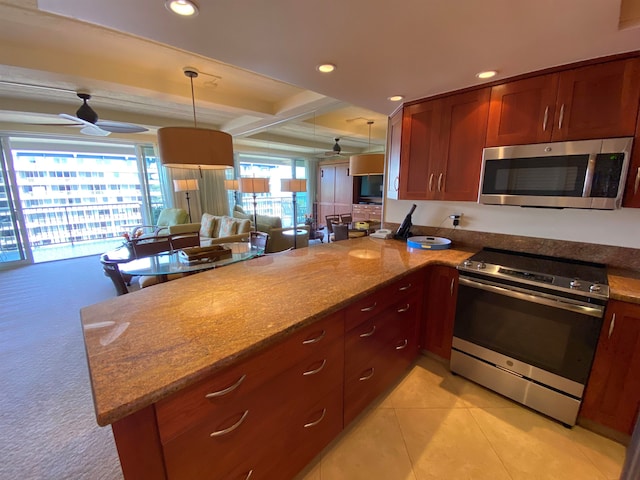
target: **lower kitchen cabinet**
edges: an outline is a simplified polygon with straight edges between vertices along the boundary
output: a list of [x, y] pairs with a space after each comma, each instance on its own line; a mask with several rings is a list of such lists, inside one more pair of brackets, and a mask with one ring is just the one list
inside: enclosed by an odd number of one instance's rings
[[588, 383], [580, 414], [582, 417], [628, 435], [632, 433], [640, 407], [640, 305], [613, 300], [610, 300], [601, 332], [591, 374]]
[[392, 384], [415, 359], [418, 353], [419, 325], [422, 314], [424, 272], [418, 272], [388, 287], [383, 292], [377, 292], [347, 308], [346, 315], [347, 330], [345, 334], [345, 370], [344, 425], [348, 424], [369, 404]]
[[453, 331], [455, 316], [458, 282], [458, 271], [454, 268], [445, 266], [435, 265], [428, 268], [426, 288], [425, 321], [422, 337], [422, 348], [445, 359], [450, 359], [451, 354]]

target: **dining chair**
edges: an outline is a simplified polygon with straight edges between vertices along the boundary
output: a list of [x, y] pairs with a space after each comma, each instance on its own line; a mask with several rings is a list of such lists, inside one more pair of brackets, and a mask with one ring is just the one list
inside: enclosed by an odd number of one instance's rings
[[171, 250], [178, 250], [189, 247], [200, 247], [200, 238], [199, 233], [197, 230], [196, 232], [180, 233], [181, 234], [170, 235], [169, 238]]
[[349, 226], [346, 224], [335, 224], [333, 225], [334, 237], [334, 241], [338, 241], [345, 240], [349, 239]]
[[254, 231], [250, 231], [250, 243], [252, 248], [256, 248], [262, 250], [263, 253], [266, 252], [269, 238], [269, 234], [264, 232]]
[[144, 238], [135, 239], [130, 241], [133, 249], [134, 257], [139, 258], [155, 255], [159, 253], [167, 252], [172, 250], [171, 238], [167, 235], [162, 237]]
[[328, 215], [324, 218], [326, 219], [327, 235], [327, 242], [330, 243], [334, 235], [333, 225], [340, 223], [340, 216], [338, 215]]
[[350, 213], [346, 214], [340, 214], [339, 216], [341, 224], [342, 223], [347, 224], [351, 224], [353, 221], [352, 214]]
[[122, 275], [120, 271], [117, 263], [110, 262], [104, 258], [101, 257], [100, 261], [102, 265], [105, 276], [109, 277], [113, 284], [116, 290], [117, 296], [123, 295], [129, 293], [128, 288]]

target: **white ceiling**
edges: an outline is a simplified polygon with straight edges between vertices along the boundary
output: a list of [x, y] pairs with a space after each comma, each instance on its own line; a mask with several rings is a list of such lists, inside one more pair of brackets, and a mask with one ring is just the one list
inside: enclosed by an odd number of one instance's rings
[[[81, 0], [0, 0], [0, 129], [42, 131], [41, 123], [61, 122], [57, 113], [73, 114], [80, 104], [74, 92], [81, 89], [94, 95], [90, 103], [102, 119], [137, 123], [154, 129], [168, 125], [193, 124], [190, 83], [181, 70], [188, 65], [202, 72], [194, 82], [198, 124], [232, 133], [237, 148], [282, 151], [321, 155], [333, 145], [333, 138], [340, 137], [344, 152], [379, 151], [384, 148], [387, 115], [399, 106], [386, 98], [399, 93], [408, 101], [481, 83], [474, 75], [481, 70], [496, 69], [502, 78], [576, 61], [640, 49], [640, 30], [632, 18], [630, 28], [619, 30], [620, 6], [617, 0], [539, 0], [532, 2], [505, 0], [406, 0], [402, 2], [367, 0], [324, 0], [320, 3], [296, 0], [199, 0], [200, 15], [189, 19], [175, 17], [164, 8], [164, 0], [111, 0], [100, 2]], [[323, 76], [314, 67], [323, 61], [337, 64], [336, 72]], [[51, 131], [69, 131], [69, 127], [47, 127]], [[373, 120], [370, 143], [367, 120]]]

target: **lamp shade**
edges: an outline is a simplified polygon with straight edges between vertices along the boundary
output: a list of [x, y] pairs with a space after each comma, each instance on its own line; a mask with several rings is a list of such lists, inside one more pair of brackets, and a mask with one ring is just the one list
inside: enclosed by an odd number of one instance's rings
[[306, 179], [281, 179], [281, 191], [286, 192], [304, 192], [307, 190]]
[[239, 188], [241, 192], [246, 193], [267, 193], [270, 191], [269, 186], [269, 178], [243, 177], [239, 177]]
[[226, 190], [237, 191], [239, 190], [239, 183], [237, 179], [232, 179], [228, 180], [224, 180], [224, 185]]
[[174, 192], [189, 191], [195, 191], [199, 190], [198, 179], [180, 179], [178, 180], [173, 180], [174, 188]]
[[158, 144], [161, 164], [166, 167], [173, 168], [202, 169], [220, 169], [233, 167], [233, 145], [231, 135], [220, 131], [208, 129], [189, 127], [163, 127], [158, 130]]
[[349, 166], [349, 174], [352, 176], [358, 176], [378, 174], [384, 174], [384, 154], [362, 154], [360, 155], [355, 155], [350, 157]]

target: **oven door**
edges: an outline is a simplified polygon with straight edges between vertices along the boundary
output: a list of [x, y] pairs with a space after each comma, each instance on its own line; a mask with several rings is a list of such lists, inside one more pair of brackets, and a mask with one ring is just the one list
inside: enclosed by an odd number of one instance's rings
[[[485, 279], [469, 278], [460, 275], [456, 315], [454, 327], [454, 348], [457, 339], [461, 339], [459, 345], [476, 345], [483, 348], [468, 353], [480, 358], [484, 349], [518, 361], [514, 362], [507, 361], [506, 368], [512, 368], [516, 373], [531, 378], [533, 371], [549, 372], [582, 385], [586, 384], [595, 352], [604, 314], [604, 306], [590, 304], [512, 286], [505, 286]], [[531, 379], [549, 384], [542, 379]]]

